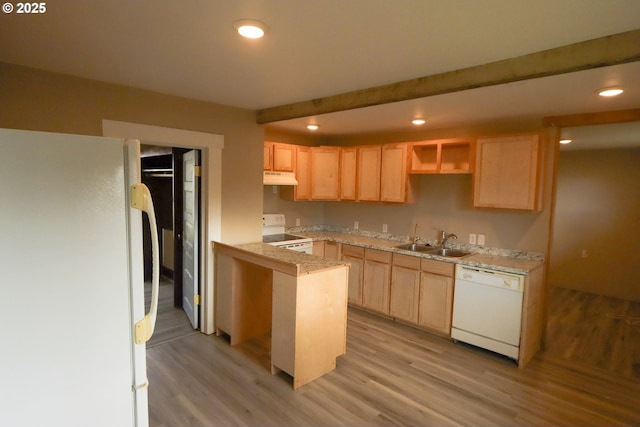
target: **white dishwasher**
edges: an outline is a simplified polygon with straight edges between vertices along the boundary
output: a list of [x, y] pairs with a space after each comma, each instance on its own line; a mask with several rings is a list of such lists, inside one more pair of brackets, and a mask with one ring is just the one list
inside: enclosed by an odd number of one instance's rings
[[451, 337], [455, 340], [471, 344], [509, 357], [518, 361], [523, 296], [524, 276], [461, 265], [456, 265], [456, 274]]

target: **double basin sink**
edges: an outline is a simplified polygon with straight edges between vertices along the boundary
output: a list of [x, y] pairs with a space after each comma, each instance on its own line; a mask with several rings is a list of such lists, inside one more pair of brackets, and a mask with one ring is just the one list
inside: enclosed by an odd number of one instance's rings
[[455, 249], [439, 248], [435, 248], [430, 246], [414, 243], [405, 244], [396, 246], [397, 249], [399, 249], [422, 253], [447, 257], [452, 257], [457, 258], [466, 256], [471, 254], [468, 252]]

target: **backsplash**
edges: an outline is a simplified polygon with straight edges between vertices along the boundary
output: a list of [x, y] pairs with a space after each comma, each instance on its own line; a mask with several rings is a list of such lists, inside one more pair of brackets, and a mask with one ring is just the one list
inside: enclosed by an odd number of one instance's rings
[[[349, 228], [323, 224], [319, 225], [292, 227], [286, 228], [286, 232], [295, 234], [296, 232], [300, 233], [309, 232], [330, 232], [346, 234], [386, 240], [402, 243], [411, 242], [412, 236], [397, 235], [366, 230], [356, 230]], [[450, 240], [447, 244], [448, 247], [467, 251], [474, 253], [478, 253], [518, 258], [539, 261], [544, 261], [545, 258], [543, 253], [537, 252], [506, 249], [460, 243], [455, 240]], [[438, 246], [438, 240], [421, 240], [421, 242], [432, 246]]]

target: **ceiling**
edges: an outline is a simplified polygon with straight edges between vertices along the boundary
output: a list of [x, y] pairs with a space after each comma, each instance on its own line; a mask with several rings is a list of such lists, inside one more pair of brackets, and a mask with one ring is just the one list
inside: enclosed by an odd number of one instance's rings
[[[46, 3], [47, 11], [40, 15], [2, 14], [0, 22], [0, 61], [253, 110], [257, 110], [320, 98], [488, 63], [640, 28], [640, 0], [451, 0], [321, 0], [188, 0], [94, 0], [90, 1], [58, 0]], [[331, 135], [409, 129], [408, 122], [417, 115], [426, 118], [428, 128], [443, 128], [484, 121], [520, 117], [535, 117], [640, 108], [640, 62], [625, 64], [341, 112], [271, 123], [282, 128], [301, 132], [310, 121], [320, 124], [319, 134]], [[259, 19], [270, 27], [265, 39], [245, 41], [234, 32], [233, 22], [245, 18]], [[621, 84], [628, 90], [617, 99], [597, 99], [596, 88]]]

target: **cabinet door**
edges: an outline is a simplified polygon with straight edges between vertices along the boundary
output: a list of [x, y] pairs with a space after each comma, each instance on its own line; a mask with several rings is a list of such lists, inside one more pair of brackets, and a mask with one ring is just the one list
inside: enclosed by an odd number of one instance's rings
[[420, 271], [397, 265], [392, 265], [391, 282], [390, 309], [390, 315], [396, 318], [414, 323], [418, 322], [418, 309], [420, 282]]
[[380, 193], [380, 200], [384, 202], [405, 202], [407, 194], [407, 144], [389, 144], [382, 147], [381, 158]]
[[298, 146], [296, 150], [296, 178], [298, 182], [298, 186], [294, 186], [294, 200], [310, 200], [311, 194], [311, 148]]
[[311, 147], [311, 200], [338, 200], [340, 195], [340, 166], [340, 152], [339, 147]]
[[348, 280], [348, 303], [358, 306], [363, 306], [362, 295], [363, 269], [363, 260], [364, 259], [343, 254], [342, 259], [350, 264]]
[[273, 143], [269, 142], [264, 142], [264, 149], [263, 160], [264, 164], [263, 166], [263, 170], [267, 171], [271, 171], [273, 166]]
[[272, 165], [274, 171], [288, 172], [292, 172], [295, 170], [296, 150], [296, 146], [288, 144], [278, 143], [273, 143], [273, 167]]
[[381, 160], [381, 146], [357, 147], [357, 200], [366, 201], [380, 201], [380, 182]]
[[312, 254], [317, 256], [324, 257], [325, 242], [323, 241], [314, 241], [313, 244], [312, 250]]
[[348, 302], [353, 305], [362, 306], [363, 302], [362, 294], [363, 280], [363, 274], [364, 266], [363, 262], [364, 256], [364, 248], [346, 244], [342, 244], [342, 260], [350, 263], [351, 265], [349, 272], [348, 285]]
[[453, 278], [434, 274], [426, 272], [421, 272], [420, 285], [419, 308], [419, 313], [418, 324], [449, 336], [451, 332], [452, 304], [453, 300]]
[[329, 241], [325, 241], [324, 250], [324, 257], [330, 259], [335, 260], [339, 260], [340, 258], [340, 244], [336, 242]]
[[473, 207], [497, 208], [527, 210], [539, 210], [538, 201], [539, 159], [539, 134], [484, 138], [478, 138], [476, 145], [476, 164], [474, 176], [474, 190]]
[[356, 200], [356, 184], [357, 174], [356, 176], [357, 168], [357, 149], [354, 147], [341, 148], [341, 166], [340, 197], [341, 200]]
[[390, 261], [390, 253], [375, 250], [367, 249], [365, 255], [363, 277], [363, 306], [369, 309], [377, 311], [388, 315], [389, 313], [390, 272], [391, 268]]

